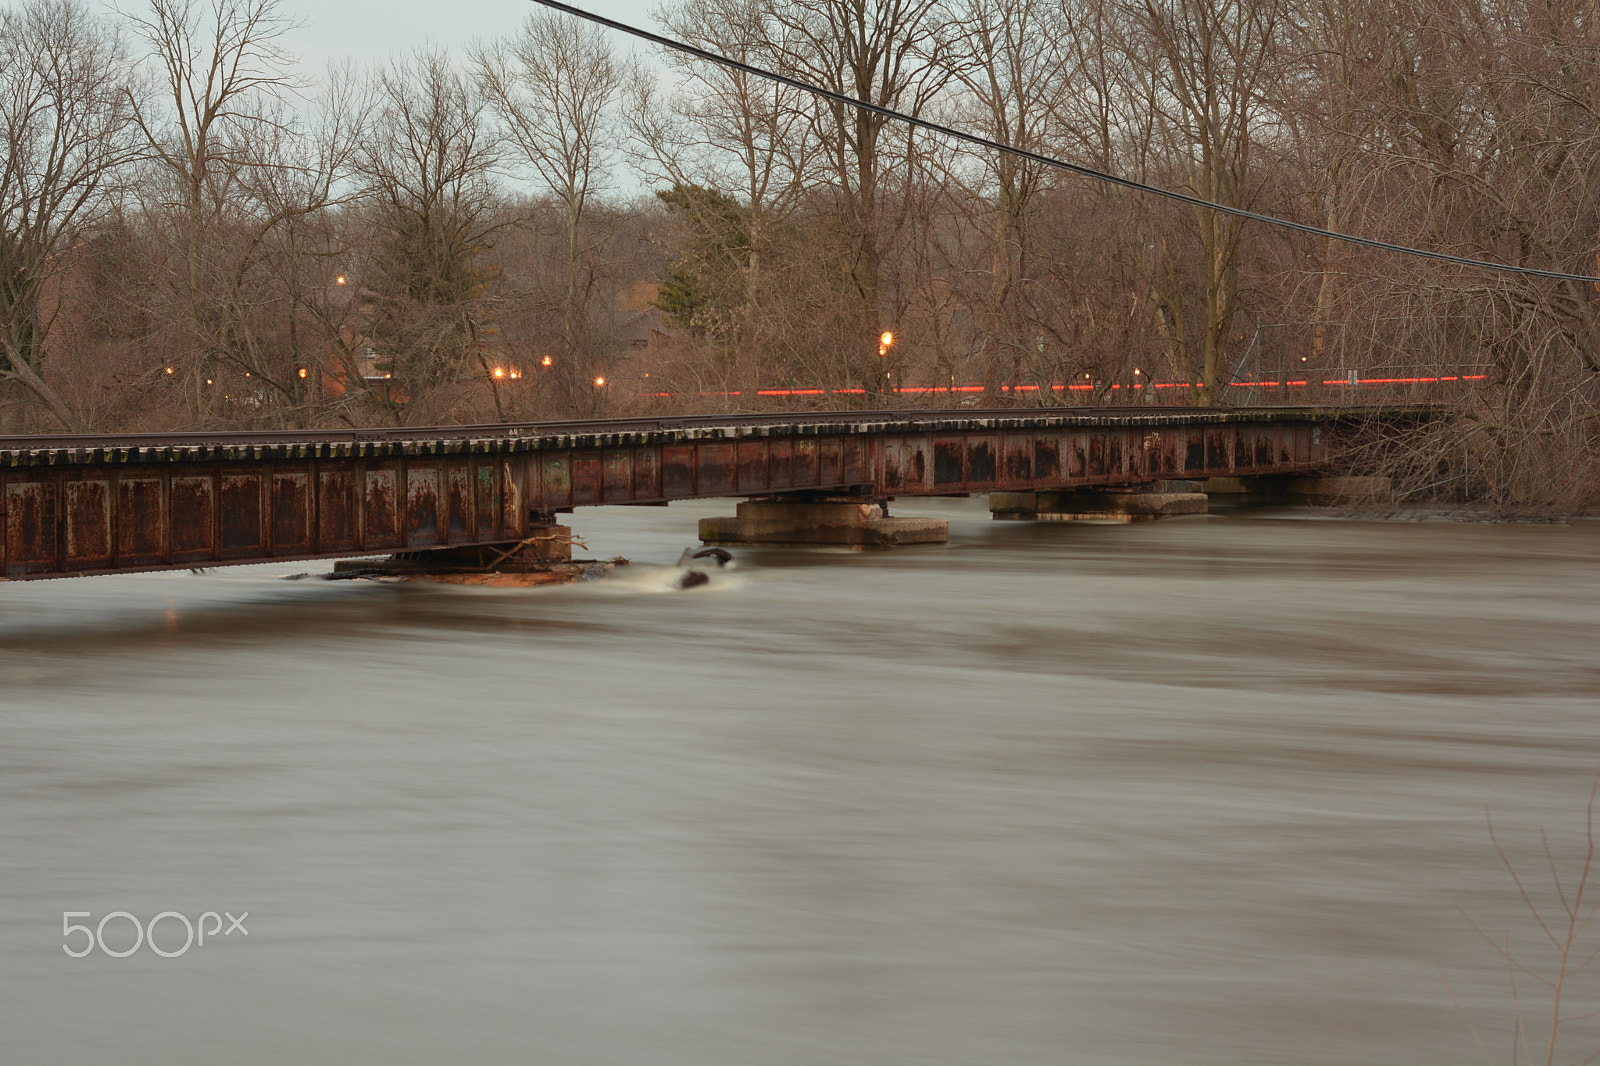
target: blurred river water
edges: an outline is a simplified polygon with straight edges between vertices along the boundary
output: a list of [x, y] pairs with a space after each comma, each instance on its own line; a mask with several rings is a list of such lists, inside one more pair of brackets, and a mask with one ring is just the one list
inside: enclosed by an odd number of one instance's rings
[[[1244, 512], [1132, 526], [993, 523], [979, 500], [900, 501], [894, 512], [950, 518], [950, 545], [888, 552], [745, 550], [705, 587], [674, 591], [672, 564], [704, 515], [731, 513], [731, 500], [581, 511], [568, 517], [594, 557], [627, 554], [637, 565], [605, 580], [546, 590], [280, 579], [307, 564], [0, 585], [0, 1062], [22, 1064], [497, 1063], [686, 1066], [917, 1063], [1454, 1063], [1482, 1060], [1469, 1021], [1497, 1061], [1511, 1061], [1515, 1003], [1505, 964], [1473, 924], [1549, 976], [1557, 964], [1491, 842], [1485, 813], [1537, 906], [1558, 908], [1539, 828], [1563, 877], [1576, 878], [1583, 858], [1585, 806], [1600, 752], [1600, 527], [1337, 521], [1301, 512]], [[244, 928], [178, 954], [67, 955], [62, 912], [114, 913], [248, 914]], [[1548, 1000], [1525, 973], [1516, 984], [1540, 1062]], [[1562, 1058], [1600, 1051], [1593, 1018], [1563, 1026]], [[1576, 978], [1564, 991], [1574, 1015], [1600, 1007], [1600, 981]], [[169, 917], [153, 935], [165, 951], [183, 946], [182, 923]], [[120, 917], [102, 929], [113, 951], [135, 942]]]

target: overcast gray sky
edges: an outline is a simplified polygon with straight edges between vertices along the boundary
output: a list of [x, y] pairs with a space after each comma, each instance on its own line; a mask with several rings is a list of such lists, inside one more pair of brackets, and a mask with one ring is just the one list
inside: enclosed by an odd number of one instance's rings
[[[486, 38], [511, 32], [535, 6], [526, 0], [354, 0], [282, 0], [282, 11], [306, 25], [291, 37], [292, 45], [311, 69], [320, 70], [328, 59], [349, 56], [363, 63], [395, 51], [402, 51], [431, 40], [457, 51], [474, 38]], [[659, 0], [581, 0], [577, 5], [625, 22], [650, 27], [649, 14]], [[618, 48], [631, 48], [630, 39], [616, 33]]]

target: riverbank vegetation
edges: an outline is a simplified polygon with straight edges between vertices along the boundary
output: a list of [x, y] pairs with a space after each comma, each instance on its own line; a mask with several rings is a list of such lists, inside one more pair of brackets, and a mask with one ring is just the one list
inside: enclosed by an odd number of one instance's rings
[[[0, 27], [0, 259], [0, 433], [463, 422], [661, 412], [852, 406], [1444, 402], [1456, 415], [1383, 458], [1404, 501], [1471, 498], [1503, 511], [1581, 511], [1600, 499], [1600, 291], [1591, 284], [1498, 273], [1362, 248], [1122, 190], [1006, 154], [985, 152], [700, 60], [629, 55], [623, 42], [588, 24], [543, 11], [458, 55], [425, 46], [367, 71], [345, 64], [310, 78], [285, 46], [290, 27], [272, 0], [153, 0], [108, 14], [79, 0], [13, 0]], [[669, 0], [656, 13], [661, 32], [746, 62], [1042, 154], [1240, 208], [1462, 256], [1576, 274], [1600, 273], [1600, 24], [1587, 0]]]

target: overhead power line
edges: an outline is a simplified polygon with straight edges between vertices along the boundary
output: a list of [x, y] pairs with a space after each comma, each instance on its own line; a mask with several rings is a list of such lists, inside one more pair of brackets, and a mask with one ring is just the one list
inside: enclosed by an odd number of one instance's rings
[[796, 78], [765, 69], [554, 0], [530, 0], [538, 4], [672, 50], [740, 72], [794, 88], [840, 104], [869, 111], [956, 140], [1139, 192], [1282, 228], [1365, 247], [1469, 267], [1563, 281], [1600, 284], [1600, 277], [1520, 266], [1471, 258], [1330, 230], [1208, 200], [1182, 192], [1155, 186], [999, 142], [985, 137], [841, 94]]

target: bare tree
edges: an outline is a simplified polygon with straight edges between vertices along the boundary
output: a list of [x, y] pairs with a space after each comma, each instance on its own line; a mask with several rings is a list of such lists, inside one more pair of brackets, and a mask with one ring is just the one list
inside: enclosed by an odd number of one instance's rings
[[125, 15], [147, 46], [157, 90], [152, 101], [135, 107], [136, 119], [147, 140], [156, 169], [143, 186], [147, 217], [163, 220], [171, 258], [166, 277], [179, 349], [169, 358], [183, 372], [195, 411], [216, 413], [220, 392], [205, 386], [237, 352], [238, 313], [228, 305], [229, 280], [236, 272], [234, 239], [238, 226], [249, 222], [247, 171], [273, 167], [271, 149], [282, 145], [289, 119], [281, 101], [303, 85], [282, 39], [294, 26], [275, 0], [151, 0], [147, 13]]
[[475, 47], [472, 55], [477, 83], [516, 151], [518, 162], [536, 175], [559, 206], [564, 247], [563, 288], [557, 299], [565, 351], [558, 376], [567, 382], [573, 401], [597, 395], [588, 383], [604, 353], [595, 350], [591, 302], [596, 280], [592, 255], [606, 235], [589, 232], [591, 201], [612, 186], [612, 171], [618, 159], [622, 130], [615, 108], [633, 76], [632, 64], [615, 55], [602, 29], [551, 11], [530, 14], [515, 37]]
[[[1346, 29], [1334, 39], [1344, 61], [1332, 68], [1340, 110], [1329, 132], [1356, 144], [1348, 177], [1361, 228], [1406, 239], [1425, 234], [1428, 243], [1479, 258], [1584, 273], [1600, 268], [1600, 84], [1592, 74], [1600, 60], [1600, 25], [1582, 0], [1494, 0], [1481, 4], [1444, 0], [1331, 0], [1324, 21]], [[1487, 386], [1463, 405], [1462, 418], [1414, 439], [1396, 473], [1418, 494], [1440, 485], [1512, 509], [1577, 506], [1600, 487], [1600, 292], [1578, 283], [1418, 264], [1402, 267], [1368, 265], [1355, 293], [1368, 308], [1362, 336], [1370, 346], [1435, 364], [1484, 363], [1491, 369]]]
[[[781, 51], [786, 70], [840, 95], [913, 114], [922, 112], [950, 77], [953, 28], [937, 0], [799, 0], [772, 6], [772, 19], [787, 30]], [[898, 181], [908, 181], [918, 148], [918, 136], [911, 130], [898, 130], [904, 140], [891, 138], [888, 117], [833, 101], [815, 105], [817, 138], [848, 239], [847, 274], [860, 300], [859, 340], [845, 349], [857, 376], [877, 389], [883, 386], [876, 352], [880, 331], [893, 331], [894, 323], [886, 319], [883, 288], [887, 233], [886, 195]]]
[[485, 104], [470, 80], [441, 49], [423, 49], [391, 63], [376, 79], [377, 106], [373, 126], [355, 163], [364, 186], [367, 268], [352, 279], [351, 299], [364, 305], [362, 335], [345, 339], [345, 377], [351, 388], [371, 377], [386, 383], [367, 391], [392, 420], [401, 421], [409, 410], [439, 410], [422, 402], [428, 393], [445, 389], [435, 400], [448, 405], [448, 388], [490, 373], [481, 342], [488, 325], [487, 290], [494, 271], [481, 259], [494, 233], [505, 225], [492, 176], [500, 160], [498, 142], [486, 121]]
[[[977, 130], [989, 138], [1020, 149], [1049, 154], [1060, 147], [1059, 121], [1068, 98], [1076, 93], [1068, 37], [1059, 20], [1060, 8], [1043, 0], [963, 0], [955, 9], [967, 42], [967, 57], [953, 69], [965, 91]], [[1002, 380], [1020, 384], [1024, 361], [1036, 350], [1039, 331], [1029, 324], [1028, 295], [1034, 252], [1032, 219], [1036, 194], [1048, 178], [1043, 166], [1008, 153], [982, 153], [983, 180], [976, 199], [984, 204], [991, 225], [990, 280], [983, 352], [984, 388], [993, 403]]]
[[84, 428], [79, 417], [45, 375], [48, 340], [57, 326], [61, 303], [59, 283], [54, 301], [47, 303], [44, 293], [74, 265], [73, 247], [101, 219], [139, 145], [131, 134], [133, 81], [125, 53], [117, 33], [75, 0], [28, 0], [21, 7], [0, 12], [0, 119], [5, 137], [0, 165], [0, 342], [5, 354], [0, 381], [18, 384], [70, 431]]
[[[1254, 148], [1272, 114], [1266, 106], [1268, 94], [1288, 67], [1283, 48], [1288, 0], [1123, 0], [1124, 41], [1131, 69], [1145, 72], [1140, 94], [1157, 121], [1154, 129], [1167, 173], [1185, 190], [1203, 199], [1233, 207], [1249, 206], [1255, 193], [1252, 168]], [[1194, 403], [1209, 406], [1217, 401], [1239, 304], [1241, 247], [1245, 224], [1238, 216], [1196, 207], [1193, 222], [1198, 239], [1198, 294], [1192, 297], [1183, 277], [1184, 260], [1169, 244], [1165, 249], [1167, 282], [1163, 294], [1162, 324], [1168, 332], [1178, 371], [1188, 377]]]
[[[733, 69], [668, 53], [665, 58], [685, 81], [664, 101], [652, 79], [642, 79], [626, 110], [636, 143], [643, 148], [641, 168], [672, 186], [671, 202], [686, 229], [686, 243], [713, 254], [717, 261], [695, 262], [704, 255], [685, 258], [679, 268], [702, 279], [725, 278], [728, 283], [685, 320], [712, 344], [722, 346], [743, 399], [772, 369], [774, 315], [768, 314], [768, 267], [783, 255], [773, 242], [813, 181], [812, 95]], [[657, 12], [657, 19], [672, 36], [745, 63], [769, 66], [780, 65], [788, 30], [774, 21], [764, 0], [688, 0]], [[695, 189], [715, 190], [721, 195], [696, 195]]]

